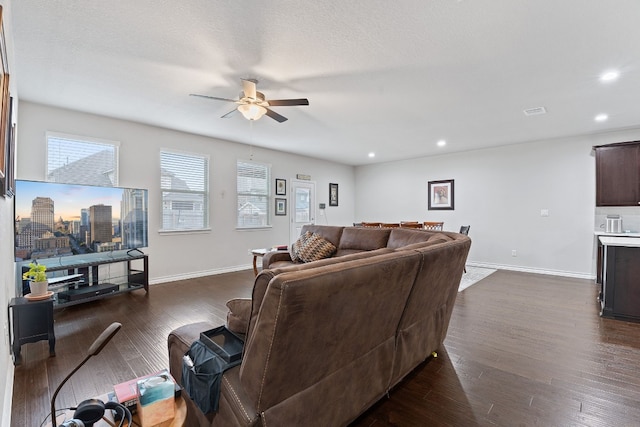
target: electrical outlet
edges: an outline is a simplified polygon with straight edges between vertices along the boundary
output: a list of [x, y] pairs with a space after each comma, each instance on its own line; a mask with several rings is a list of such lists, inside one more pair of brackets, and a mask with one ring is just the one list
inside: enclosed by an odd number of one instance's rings
[[549, 215], [549, 210], [547, 209], [541, 209], [540, 215], [543, 217], [548, 217]]
[[517, 257], [517, 252], [514, 248], [511, 253], [512, 257]]

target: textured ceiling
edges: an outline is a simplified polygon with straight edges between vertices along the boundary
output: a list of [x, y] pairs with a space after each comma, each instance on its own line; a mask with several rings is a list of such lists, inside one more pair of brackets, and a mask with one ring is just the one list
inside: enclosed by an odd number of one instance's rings
[[[83, 111], [356, 165], [396, 160], [550, 138], [640, 126], [640, 67], [640, 0], [530, 0], [296, 1], [134, 0], [91, 1], [15, 0], [11, 1], [19, 99]], [[241, 88], [240, 78], [258, 78], [258, 89], [271, 99], [307, 97], [311, 105], [272, 108], [290, 119], [281, 124], [265, 117], [251, 125], [242, 115], [221, 119], [235, 104], [187, 96], [190, 92], [236, 99]], [[619, 80], [603, 85], [598, 75], [611, 68], [620, 70]], [[522, 110], [543, 105], [548, 111], [545, 115], [526, 117]], [[610, 120], [597, 124], [592, 118], [605, 111]], [[435, 146], [440, 139], [448, 141], [445, 147]]]

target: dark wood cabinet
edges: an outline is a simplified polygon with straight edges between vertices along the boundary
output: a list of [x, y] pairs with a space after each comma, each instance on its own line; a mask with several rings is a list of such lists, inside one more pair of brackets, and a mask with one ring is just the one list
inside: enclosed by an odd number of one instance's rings
[[21, 354], [21, 345], [28, 343], [33, 343], [42, 340], [48, 340], [50, 356], [55, 356], [55, 341], [53, 311], [53, 299], [49, 299], [37, 301], [30, 301], [23, 297], [11, 298], [8, 308], [9, 312], [10, 338], [14, 359], [14, 365], [20, 365], [22, 361]]
[[640, 141], [620, 143], [594, 147], [596, 159], [596, 206], [640, 206]]
[[640, 322], [640, 247], [606, 246], [605, 253], [605, 260], [606, 269], [603, 274], [602, 307], [601, 316], [606, 317]]

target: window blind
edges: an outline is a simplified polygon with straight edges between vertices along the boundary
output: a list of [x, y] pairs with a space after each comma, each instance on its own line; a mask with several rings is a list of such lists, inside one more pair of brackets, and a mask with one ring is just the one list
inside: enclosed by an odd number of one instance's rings
[[237, 228], [253, 228], [269, 226], [270, 224], [269, 206], [270, 192], [270, 166], [266, 164], [252, 162], [241, 160], [237, 160]]
[[208, 156], [161, 151], [161, 182], [163, 213], [163, 230], [194, 230], [207, 228], [209, 224], [208, 212], [209, 200], [208, 187], [209, 173], [209, 161]]
[[47, 156], [46, 177], [47, 181], [63, 183], [108, 186], [118, 186], [118, 142], [112, 142], [88, 140], [78, 137], [67, 136], [47, 133]]

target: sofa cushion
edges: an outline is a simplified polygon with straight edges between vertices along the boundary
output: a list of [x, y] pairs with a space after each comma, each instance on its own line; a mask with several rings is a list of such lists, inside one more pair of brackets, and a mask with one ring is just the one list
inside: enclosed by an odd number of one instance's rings
[[318, 235], [314, 233], [304, 241], [299, 250], [297, 255], [302, 262], [311, 262], [331, 257], [336, 250], [336, 248], [332, 243]]
[[340, 226], [331, 226], [311, 224], [307, 224], [302, 227], [301, 234], [307, 231], [309, 231], [322, 237], [330, 242], [335, 246], [338, 247], [344, 227]]
[[368, 251], [386, 247], [391, 229], [371, 228], [361, 227], [345, 227], [342, 234], [338, 248], [341, 251], [350, 251], [349, 253], [360, 251]]
[[429, 242], [433, 243], [450, 241], [452, 238], [443, 233], [409, 229], [393, 229], [390, 234], [386, 247], [393, 249], [400, 249], [398, 248], [406, 249], [407, 246], [419, 243]]

